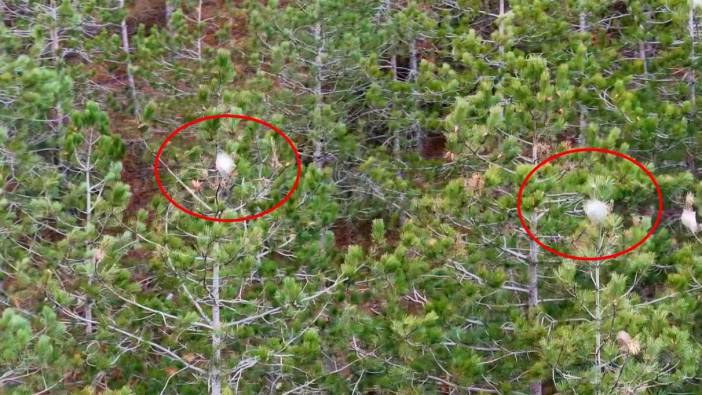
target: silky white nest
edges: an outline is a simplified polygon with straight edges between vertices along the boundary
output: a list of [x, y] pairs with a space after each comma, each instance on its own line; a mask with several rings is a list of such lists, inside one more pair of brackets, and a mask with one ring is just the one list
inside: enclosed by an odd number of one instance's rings
[[222, 177], [227, 177], [231, 175], [234, 169], [234, 162], [231, 156], [221, 151], [217, 153], [215, 164], [217, 170]]
[[683, 225], [693, 233], [697, 233], [698, 229], [698, 226], [696, 218], [696, 214], [694, 210], [688, 208], [684, 208], [682, 213], [680, 219]]
[[694, 196], [690, 191], [685, 198], [685, 206], [681, 215], [680, 220], [683, 225], [694, 234], [698, 233], [699, 227], [696, 218], [696, 212], [693, 207], [695, 201]]
[[585, 202], [584, 207], [584, 211], [587, 216], [591, 222], [596, 223], [602, 223], [609, 213], [609, 208], [604, 202], [594, 199], [592, 199]]

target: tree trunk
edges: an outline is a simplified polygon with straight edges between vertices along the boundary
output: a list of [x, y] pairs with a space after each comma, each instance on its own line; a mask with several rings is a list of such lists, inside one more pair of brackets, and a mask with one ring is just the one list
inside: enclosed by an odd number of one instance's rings
[[[314, 27], [313, 31], [315, 42], [317, 46], [317, 50], [315, 58], [315, 84], [314, 88], [315, 102], [315, 115], [320, 118], [323, 108], [323, 92], [322, 87], [324, 78], [323, 71], [324, 41], [323, 43], [321, 23], [317, 22]], [[323, 145], [321, 139], [321, 125], [315, 125], [314, 147], [313, 158], [314, 165], [318, 168], [323, 167]]]
[[[696, 80], [695, 65], [696, 61], [695, 56], [696, 33], [695, 12], [695, 8], [694, 4], [690, 4], [688, 16], [688, 29], [690, 40], [690, 44], [689, 59], [690, 65], [687, 72], [688, 92], [690, 107], [688, 114], [690, 124], [692, 124], [696, 111]], [[693, 175], [697, 175], [696, 160], [696, 156], [693, 148], [691, 151], [689, 144], [688, 147], [688, 168]]]
[[[528, 295], [528, 303], [529, 317], [532, 318], [536, 316], [536, 309], [539, 303], [538, 286], [538, 244], [533, 240], [529, 238], [528, 276], [528, 281], [527, 285]], [[540, 380], [534, 380], [530, 382], [530, 395], [541, 395], [541, 390], [542, 386]], [[535, 130], [533, 135], [532, 144], [532, 162], [536, 163], [538, 159], [538, 150], [537, 148], [538, 136]], [[538, 223], [539, 217], [535, 211], [529, 225], [533, 233], [537, 235], [538, 229]]]
[[384, 18], [389, 12], [391, 8], [392, 2], [392, 0], [383, 0], [382, 4], [378, 7], [374, 17], [375, 21], [378, 22], [382, 21]]
[[696, 86], [695, 63], [695, 51], [696, 35], [695, 12], [695, 7], [691, 5], [689, 10], [688, 19], [688, 29], [691, 43], [689, 57], [690, 61], [689, 76], [689, 83], [688, 87], [689, 91], [690, 111], [690, 116], [694, 116], [696, 109]]
[[[416, 46], [417, 42], [416, 38], [411, 38], [409, 45], [409, 69], [408, 81], [414, 84], [418, 74], [418, 54]], [[417, 149], [421, 150], [423, 139], [423, 133], [421, 128], [413, 114], [412, 117], [412, 128], [414, 133]], [[411, 92], [415, 101], [418, 93], [413, 85]]]
[[[401, 142], [402, 136], [400, 128], [396, 128], [393, 132], [393, 155], [395, 159], [399, 159], [401, 154]], [[390, 57], [390, 62], [393, 82], [398, 80], [397, 57], [398, 55], [394, 54]], [[395, 105], [390, 105], [393, 107]]]
[[171, 4], [170, 0], [166, 0], [165, 5], [165, 17], [167, 29], [169, 30], [172, 28], [170, 24], [170, 20], [172, 15], [175, 10], [175, 7]]
[[59, 61], [60, 42], [58, 30], [58, 25], [57, 8], [53, 0], [49, 4], [51, 16], [53, 21], [52, 25], [49, 30], [50, 42], [51, 49], [55, 64], [58, 65]]
[[647, 78], [649, 77], [648, 65], [647, 62], [646, 47], [647, 43], [645, 39], [645, 34], [648, 28], [649, 23], [648, 22], [648, 16], [646, 16], [641, 25], [642, 33], [644, 34], [644, 38], [639, 43], [639, 56], [642, 63], [644, 77]]
[[[536, 242], [530, 239], [529, 244], [528, 278], [528, 283], [527, 287], [528, 291], [528, 305], [530, 316], [534, 316], [536, 308], [539, 302], [538, 289], [538, 246]], [[540, 380], [535, 380], [530, 383], [530, 395], [541, 395], [541, 390], [542, 386]], [[537, 232], [538, 220], [535, 218], [531, 221], [530, 226], [531, 230], [535, 233]]]
[[[51, 16], [53, 22], [49, 30], [50, 44], [55, 67], [60, 71], [62, 60], [62, 56], [60, 52], [60, 39], [58, 25], [57, 7], [53, 0], [49, 4]], [[54, 132], [57, 133], [63, 123], [64, 113], [60, 101], [58, 101], [55, 108], [56, 115], [56, 119], [51, 122]]]
[[198, 31], [197, 46], [197, 57], [198, 61], [202, 61], [202, 32], [199, 31], [200, 27], [200, 25], [202, 22], [202, 0], [198, 0], [197, 13], [197, 27]]
[[[503, 18], [505, 11], [505, 0], [500, 0], [499, 3], [499, 15], [498, 30], [500, 37], [501, 39], [504, 33], [504, 27]], [[504, 47], [505, 46], [501, 45], [499, 47], [499, 51], [500, 55], [504, 55]]]
[[[534, 240], [530, 240], [529, 244], [530, 250], [529, 256], [528, 273], [528, 294], [529, 296], [528, 305], [531, 311], [538, 306], [538, 256], [537, 252], [538, 250], [538, 246]], [[532, 226], [532, 232], [534, 229]]]
[[[92, 219], [92, 212], [93, 208], [92, 203], [91, 190], [92, 190], [90, 173], [91, 171], [91, 161], [93, 138], [93, 133], [91, 129], [88, 139], [88, 150], [85, 162], [83, 165], [85, 173], [86, 191], [86, 214], [85, 227], [87, 228]], [[86, 295], [85, 304], [85, 309], [84, 313], [86, 321], [86, 326], [85, 331], [86, 335], [91, 335], [93, 331], [93, 317], [92, 312], [93, 302], [91, 298]], [[94, 266], [89, 269], [88, 280], [88, 285], [92, 287], [96, 270], [97, 270], [95, 261], [93, 261]]]
[[410, 66], [409, 79], [411, 82], [415, 81], [418, 74], [418, 54], [416, 45], [418, 41], [414, 38], [410, 40], [409, 49], [409, 68]]
[[[130, 54], [130, 48], [126, 16], [122, 19], [121, 26], [122, 49], [125, 54], [126, 60], [126, 70], [129, 88], [133, 103], [135, 116], [139, 116], [140, 112], [140, 108], [137, 95], [137, 91], [134, 78], [131, 67]], [[124, 9], [125, 4], [124, 0], [119, 1], [120, 8]]]
[[210, 395], [221, 395], [221, 331], [220, 308], [220, 283], [219, 262], [213, 259], [212, 280], [212, 289], [210, 290], [212, 301], [212, 332], [211, 336], [212, 358], [210, 362], [210, 366], [208, 382], [209, 390]]
[[645, 41], [641, 41], [639, 44], [639, 54], [643, 67], [643, 71], [644, 77], [648, 77], [648, 70], [646, 52], [646, 45]]
[[600, 299], [601, 295], [600, 282], [600, 263], [598, 260], [594, 265], [594, 280], [595, 290], [595, 313], [596, 337], [595, 341], [596, 345], [595, 352], [595, 367], [597, 373], [595, 379], [596, 393], [600, 395], [601, 375], [602, 364], [601, 357], [602, 339], [601, 328], [602, 320], [601, 303]]
[[[577, 143], [582, 147], [585, 143], [587, 123], [586, 121], [587, 113], [587, 109], [584, 104], [579, 104], [579, 112], [578, 116], [579, 120], [579, 134]], [[588, 28], [587, 23], [586, 14], [584, 11], [579, 13], [579, 31], [585, 33]]]

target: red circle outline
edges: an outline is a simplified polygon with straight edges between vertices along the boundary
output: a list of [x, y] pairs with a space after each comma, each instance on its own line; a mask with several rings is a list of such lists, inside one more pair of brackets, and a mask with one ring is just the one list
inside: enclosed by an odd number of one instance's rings
[[[273, 125], [263, 120], [245, 115], [225, 113], [205, 116], [195, 119], [180, 126], [169, 134], [161, 144], [155, 156], [153, 164], [153, 172], [157, 186], [160, 192], [169, 202], [182, 211], [194, 217], [214, 222], [223, 222], [228, 223], [249, 221], [263, 216], [269, 214], [284, 204], [291, 196], [298, 186], [301, 177], [302, 165], [301, 159], [298, 151], [291, 139], [279, 129]], [[286, 195], [273, 206], [259, 213], [241, 217], [231, 218], [222, 218], [210, 217], [190, 210], [180, 205], [167, 193], [160, 180], [158, 166], [160, 158], [165, 147], [173, 137], [187, 128], [206, 120], [228, 118], [240, 119], [255, 122], [272, 130], [282, 137], [291, 148], [295, 156], [297, 172], [293, 185]]]
[[[602, 148], [590, 147], [584, 147], [567, 150], [553, 155], [538, 163], [527, 175], [521, 183], [517, 196], [517, 213], [522, 227], [526, 232], [529, 237], [544, 249], [556, 255], [574, 260], [589, 261], [598, 261], [610, 259], [623, 255], [632, 251], [644, 243], [656, 230], [661, 220], [663, 209], [663, 200], [661, 190], [653, 174], [642, 164], [633, 158], [619, 152]], [[578, 152], [598, 152], [613, 155], [624, 159], [634, 164], [646, 174], [654, 186], [657, 194], [658, 203], [658, 207], [656, 219], [651, 228], [643, 238], [631, 246], [621, 251], [609, 255], [590, 257], [576, 256], [560, 252], [544, 244], [530, 231], [522, 214], [521, 206], [522, 202], [522, 197], [525, 187], [529, 180], [536, 171], [548, 163], [558, 158]]]

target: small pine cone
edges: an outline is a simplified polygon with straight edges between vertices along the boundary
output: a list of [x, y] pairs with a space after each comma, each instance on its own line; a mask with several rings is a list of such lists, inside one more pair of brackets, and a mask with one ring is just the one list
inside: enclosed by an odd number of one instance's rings
[[481, 193], [484, 187], [485, 182], [480, 173], [474, 172], [469, 179], [465, 180], [465, 185], [464, 185], [467, 190], [477, 194]]
[[105, 251], [100, 248], [96, 248], [93, 252], [93, 260], [94, 264], [98, 264], [99, 263], [103, 260], [105, 256]]
[[194, 191], [201, 191], [203, 186], [203, 182], [202, 181], [193, 179], [190, 183], [193, 188]]

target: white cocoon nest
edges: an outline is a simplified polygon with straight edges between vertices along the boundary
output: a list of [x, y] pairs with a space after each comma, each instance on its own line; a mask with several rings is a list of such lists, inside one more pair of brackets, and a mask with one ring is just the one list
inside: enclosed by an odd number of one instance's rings
[[696, 213], [693, 209], [685, 208], [682, 213], [680, 219], [683, 225], [687, 228], [694, 234], [698, 232], [698, 226], [696, 218]]
[[222, 177], [228, 177], [233, 172], [234, 168], [234, 163], [232, 157], [227, 154], [223, 152], [218, 152], [216, 158], [216, 163], [215, 161], [216, 168]]
[[584, 207], [584, 211], [587, 216], [591, 222], [596, 223], [601, 223], [605, 219], [609, 212], [609, 208], [604, 202], [594, 199], [592, 199], [585, 202]]

